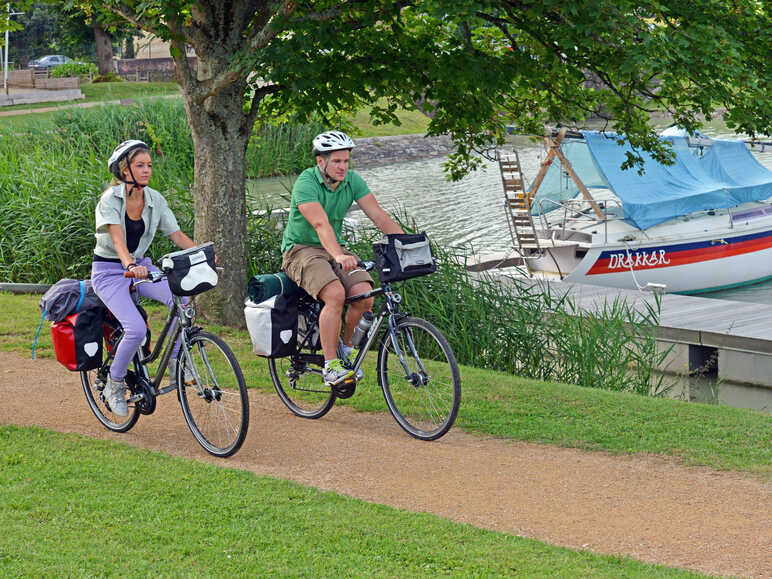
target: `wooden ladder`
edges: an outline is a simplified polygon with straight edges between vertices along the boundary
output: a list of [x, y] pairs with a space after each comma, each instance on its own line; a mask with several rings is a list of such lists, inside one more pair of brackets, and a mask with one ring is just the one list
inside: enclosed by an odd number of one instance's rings
[[539, 242], [531, 213], [530, 200], [526, 192], [518, 154], [516, 151], [498, 158], [505, 198], [505, 209], [514, 248], [525, 258], [542, 256], [543, 252]]

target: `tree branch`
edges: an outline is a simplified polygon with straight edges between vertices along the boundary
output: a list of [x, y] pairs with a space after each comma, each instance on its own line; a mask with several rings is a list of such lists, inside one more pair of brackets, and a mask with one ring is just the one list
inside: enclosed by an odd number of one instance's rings
[[125, 19], [139, 29], [147, 31], [159, 37], [163, 37], [163, 27], [157, 27], [152, 21], [137, 13], [134, 9], [127, 6], [122, 1], [115, 4], [105, 2], [104, 6], [110, 11]]
[[265, 85], [256, 89], [255, 93], [250, 104], [250, 109], [247, 115], [247, 126], [253, 126], [256, 119], [260, 103], [264, 98], [270, 94], [276, 93], [286, 89], [288, 87], [278, 84], [273, 85]]

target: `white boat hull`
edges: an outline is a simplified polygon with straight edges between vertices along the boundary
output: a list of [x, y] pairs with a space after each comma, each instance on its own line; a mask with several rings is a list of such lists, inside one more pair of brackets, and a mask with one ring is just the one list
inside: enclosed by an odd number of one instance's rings
[[707, 231], [677, 240], [651, 239], [645, 242], [613, 243], [598, 245], [592, 244], [584, 257], [570, 274], [564, 277], [565, 281], [631, 289], [643, 289], [649, 284], [663, 284], [667, 293], [697, 293], [713, 291], [759, 282], [772, 278], [772, 224], [765, 219], [754, 227], [745, 227], [720, 231]]

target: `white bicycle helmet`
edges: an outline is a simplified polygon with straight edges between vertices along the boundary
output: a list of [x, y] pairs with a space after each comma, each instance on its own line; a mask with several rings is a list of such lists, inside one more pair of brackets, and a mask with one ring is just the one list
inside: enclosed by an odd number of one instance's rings
[[337, 131], [328, 131], [318, 135], [313, 139], [312, 144], [315, 152], [322, 154], [340, 150], [348, 150], [352, 149], [356, 146], [353, 140], [343, 132]]
[[131, 152], [137, 149], [142, 149], [149, 150], [147, 144], [139, 140], [127, 140], [118, 145], [113, 152], [108, 160], [107, 165], [111, 173], [118, 179], [125, 182], [124, 176], [120, 174], [120, 169], [119, 165], [121, 160]]

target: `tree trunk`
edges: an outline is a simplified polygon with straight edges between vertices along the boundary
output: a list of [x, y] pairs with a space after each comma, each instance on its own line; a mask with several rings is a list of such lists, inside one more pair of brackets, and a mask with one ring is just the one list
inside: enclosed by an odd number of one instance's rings
[[222, 269], [217, 288], [196, 298], [206, 318], [233, 326], [244, 326], [243, 303], [246, 293], [247, 271], [245, 169], [247, 145], [251, 131], [242, 107], [245, 82], [239, 82], [206, 99], [204, 107], [192, 107], [192, 96], [184, 93], [184, 100], [192, 130], [194, 145], [194, 182], [193, 191], [195, 216], [194, 239], [197, 243], [212, 241]]
[[97, 63], [99, 75], [105, 75], [113, 73], [112, 60], [113, 53], [112, 48], [112, 43], [110, 35], [104, 30], [100, 24], [94, 22], [93, 27], [95, 39], [97, 55]]
[[134, 36], [128, 36], [125, 40], [125, 47], [123, 55], [123, 58], [130, 59], [134, 59], [136, 54], [135, 47], [135, 43]]

